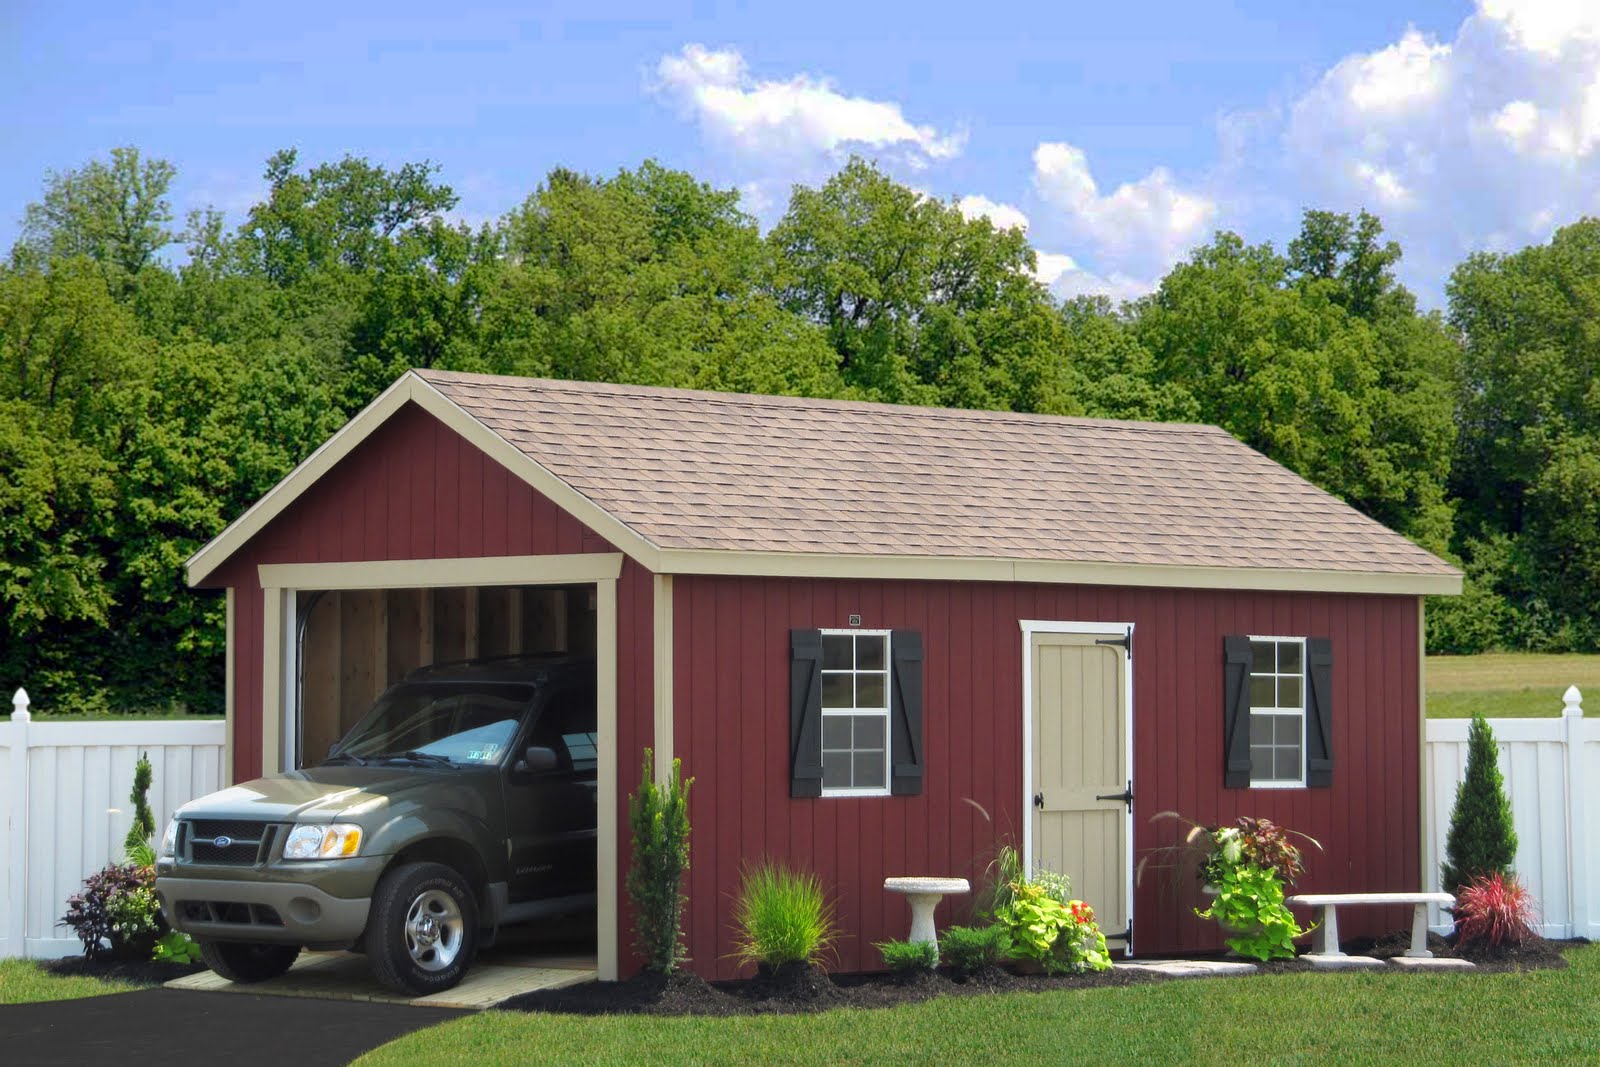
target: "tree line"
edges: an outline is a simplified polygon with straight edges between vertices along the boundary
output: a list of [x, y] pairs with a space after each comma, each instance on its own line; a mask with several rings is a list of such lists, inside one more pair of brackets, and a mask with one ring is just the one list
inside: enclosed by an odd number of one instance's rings
[[428, 162], [386, 168], [355, 157], [308, 166], [287, 150], [266, 162], [267, 193], [233, 229], [212, 209], [175, 221], [168, 196], [175, 168], [129, 147], [76, 169], [47, 175], [0, 278], [0, 673], [51, 709], [221, 708], [222, 598], [185, 588], [181, 563], [409, 366], [1102, 417], [1213, 422], [1371, 516], [1467, 569], [1466, 595], [1429, 602], [1428, 639], [1432, 651], [1597, 649], [1600, 630], [1600, 221], [1583, 219], [1519, 253], [1471, 255], [1449, 277], [1447, 310], [1424, 312], [1393, 272], [1402, 252], [1373, 215], [1309, 210], [1283, 250], [1222, 231], [1171, 270], [1151, 295], [1116, 307], [1103, 297], [1057, 301], [1037, 279], [1028, 239], [898, 183], [871, 163], [854, 159], [820, 187], [795, 186], [781, 220], [764, 234], [737, 195], [651, 162], [604, 178], [556, 168], [513, 212], [477, 229], [452, 220], [458, 197]]

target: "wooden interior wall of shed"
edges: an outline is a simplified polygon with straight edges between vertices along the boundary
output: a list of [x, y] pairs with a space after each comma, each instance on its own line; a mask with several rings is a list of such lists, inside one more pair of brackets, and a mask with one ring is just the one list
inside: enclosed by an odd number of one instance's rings
[[[1134, 819], [1136, 860], [1175, 842], [1185, 826], [1151, 817], [1166, 810], [1212, 825], [1244, 815], [1265, 816], [1321, 840], [1323, 851], [1308, 848], [1302, 891], [1415, 890], [1419, 879], [1418, 601], [1411, 597], [919, 582], [677, 577], [674, 583], [674, 752], [698, 782], [691, 796], [692, 845], [687, 920], [688, 952], [704, 975], [732, 976], [728, 896], [743, 863], [767, 855], [818, 873], [834, 895], [843, 934], [835, 966], [845, 971], [880, 967], [872, 942], [906, 935], [910, 916], [904, 901], [882, 891], [885, 876], [960, 875], [977, 887], [999, 841], [1020, 843], [1027, 809], [1022, 794], [1022, 638], [1019, 619], [1134, 623]], [[926, 778], [923, 795], [913, 797], [790, 799], [788, 631], [793, 627], [843, 628], [858, 613], [863, 627], [919, 630], [924, 641]], [[1222, 641], [1226, 634], [1323, 635], [1333, 639], [1336, 773], [1330, 789], [1227, 789], [1223, 788]], [[1153, 869], [1134, 891], [1135, 941], [1139, 954], [1217, 949], [1221, 943], [1213, 926], [1192, 916], [1198, 887]], [[1344, 936], [1386, 933], [1409, 923], [1403, 909], [1362, 908], [1340, 916]], [[972, 897], [947, 897], [936, 914], [940, 926], [968, 918]]]
[[304, 624], [301, 671], [301, 742], [297, 766], [315, 765], [385, 689], [418, 667], [436, 662], [524, 653], [555, 652], [590, 653], [594, 651], [594, 618], [590, 587], [466, 587], [302, 592], [297, 599]]

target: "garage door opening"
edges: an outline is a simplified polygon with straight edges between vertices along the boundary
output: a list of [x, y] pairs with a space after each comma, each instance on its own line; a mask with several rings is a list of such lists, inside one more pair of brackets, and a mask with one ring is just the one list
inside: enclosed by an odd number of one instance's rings
[[[594, 584], [434, 587], [389, 589], [299, 590], [294, 595], [296, 628], [287, 756], [296, 768], [315, 766], [388, 688], [419, 667], [525, 654], [595, 655], [597, 650], [597, 592]], [[502, 928], [499, 943], [483, 952], [484, 962], [523, 966], [546, 957], [594, 962], [597, 951], [597, 915], [567, 913], [554, 920], [544, 919]], [[509, 806], [542, 792], [511, 775], [507, 780], [508, 828], [523, 825]], [[540, 914], [517, 903], [513, 879], [512, 918]], [[587, 754], [592, 764], [598, 753], [592, 746]], [[592, 838], [587, 863], [594, 863]], [[595, 802], [592, 783], [586, 801]], [[560, 827], [570, 835], [577, 825]]]

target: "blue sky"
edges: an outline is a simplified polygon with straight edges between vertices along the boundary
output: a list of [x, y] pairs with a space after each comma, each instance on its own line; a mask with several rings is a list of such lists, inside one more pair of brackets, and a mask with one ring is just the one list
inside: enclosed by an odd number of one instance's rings
[[1449, 268], [1470, 250], [1517, 248], [1600, 206], [1600, 5], [1577, 0], [1416, 0], [1327, 4], [1231, 3], [729, 4], [278, 3], [81, 3], [10, 0], [0, 7], [0, 241], [7, 248], [45, 176], [131, 144], [177, 165], [177, 210], [211, 204], [237, 217], [261, 194], [263, 161], [279, 147], [296, 147], [308, 163], [354, 154], [390, 165], [431, 158], [460, 195], [463, 219], [490, 220], [519, 202], [555, 164], [605, 174], [651, 157], [745, 192], [748, 206], [769, 225], [781, 212], [791, 183], [821, 181], [853, 151], [873, 158], [914, 187], [1029, 230], [1046, 280], [1060, 292], [1138, 293], [1217, 227], [1282, 243], [1305, 206], [1375, 210], [1406, 247], [1405, 279], [1436, 303]]

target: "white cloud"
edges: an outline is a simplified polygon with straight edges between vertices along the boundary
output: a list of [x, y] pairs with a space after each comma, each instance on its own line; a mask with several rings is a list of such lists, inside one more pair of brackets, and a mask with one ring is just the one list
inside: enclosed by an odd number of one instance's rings
[[996, 202], [980, 194], [971, 194], [958, 199], [956, 206], [966, 219], [986, 218], [999, 230], [1018, 228], [1026, 233], [1030, 224], [1028, 217], [1019, 209], [1009, 204]]
[[752, 77], [744, 57], [736, 50], [715, 50], [689, 43], [678, 53], [665, 56], [657, 64], [655, 90], [677, 102], [688, 113], [696, 117], [709, 136], [746, 155], [803, 158], [820, 155], [839, 157], [854, 149], [899, 152], [914, 166], [951, 158], [961, 153], [966, 136], [910, 122], [897, 103], [844, 95], [826, 79], [802, 72], [786, 80], [758, 80]]
[[1071, 255], [1036, 251], [1036, 268], [1034, 272], [1036, 278], [1047, 287], [1055, 285], [1057, 281], [1067, 274], [1081, 271], [1075, 259]]
[[1274, 185], [1288, 191], [1299, 205], [1349, 211], [1364, 207], [1376, 212], [1407, 253], [1405, 276], [1436, 299], [1448, 271], [1468, 252], [1484, 248], [1511, 248], [1548, 239], [1550, 228], [1595, 211], [1600, 202], [1600, 3], [1592, 0], [1480, 0], [1449, 38], [1435, 40], [1409, 28], [1397, 40], [1338, 61], [1286, 109], [1279, 160], [1266, 153], [1256, 158], [1258, 196], [1271, 197]]
[[1589, 0], [1478, 0], [1479, 15], [1497, 25], [1510, 42], [1524, 50], [1548, 56], [1557, 56], [1570, 45], [1600, 40], [1600, 6]]
[[1352, 56], [1342, 61], [1325, 76], [1324, 80], [1339, 88], [1354, 108], [1361, 112], [1394, 113], [1408, 110], [1436, 97], [1444, 90], [1449, 72], [1450, 46], [1432, 43], [1414, 29], [1408, 29], [1397, 43], [1370, 54]]
[[1043, 200], [1060, 212], [1067, 227], [1090, 240], [1110, 261], [1137, 269], [1163, 271], [1203, 237], [1216, 215], [1216, 203], [1205, 195], [1180, 188], [1169, 170], [1159, 166], [1138, 181], [1121, 184], [1110, 194], [1102, 195], [1081, 149], [1064, 142], [1042, 142], [1034, 152], [1034, 186]]

